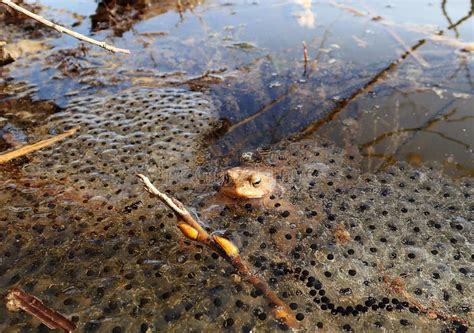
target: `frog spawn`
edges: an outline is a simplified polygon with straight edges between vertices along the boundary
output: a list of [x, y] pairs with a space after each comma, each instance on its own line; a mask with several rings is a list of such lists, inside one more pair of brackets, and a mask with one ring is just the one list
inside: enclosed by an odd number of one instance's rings
[[[67, 128], [81, 126], [79, 135], [32, 155], [29, 162], [16, 174], [3, 173], [0, 185], [2, 189], [0, 219], [0, 289], [3, 293], [12, 286], [18, 286], [44, 300], [47, 304], [71, 317], [83, 331], [135, 331], [177, 318], [176, 312], [189, 306], [187, 291], [194, 291], [197, 297], [210, 276], [215, 276], [215, 260], [208, 254], [187, 254], [188, 246], [176, 234], [174, 217], [159, 203], [145, 195], [135, 176], [137, 172], [147, 173], [160, 183], [160, 188], [171, 188], [175, 195], [192, 196], [191, 178], [202, 160], [202, 139], [212, 128], [214, 113], [212, 103], [201, 94], [172, 89], [164, 90], [131, 90], [112, 98], [78, 99], [67, 109], [50, 117], [46, 123], [52, 131], [61, 132]], [[28, 330], [45, 328], [24, 314], [8, 313], [2, 304], [0, 308], [0, 330], [22, 327]], [[199, 273], [201, 269], [210, 271], [198, 279], [192, 279], [188, 273]], [[164, 315], [156, 319], [155, 310]], [[177, 306], [175, 297], [183, 301]], [[188, 268], [187, 260], [195, 263]], [[201, 299], [210, 299], [206, 293]]]
[[[213, 118], [212, 105], [201, 95], [178, 90], [146, 91], [127, 92], [112, 99], [77, 100], [69, 109], [52, 117], [50, 125], [62, 130], [70, 126], [82, 126], [80, 135], [36, 154], [24, 168], [20, 179], [12, 180], [8, 174], [2, 177], [2, 206], [7, 208], [0, 211], [0, 288], [21, 287], [73, 319], [84, 332], [116, 332], [159, 330], [180, 332], [220, 329], [239, 332], [284, 330], [289, 328], [274, 321], [269, 304], [260, 293], [239, 278], [229, 265], [209, 250], [184, 239], [175, 226], [176, 220], [167, 209], [144, 193], [133, 176], [138, 172], [147, 173], [161, 190], [167, 190], [197, 212], [204, 211], [209, 193], [216, 190], [208, 177], [217, 171], [215, 166], [200, 167], [198, 162], [205, 154], [199, 145]], [[351, 157], [316, 139], [297, 143], [285, 143], [261, 154], [265, 166], [273, 168], [277, 180], [285, 189], [285, 199], [299, 209], [288, 212], [283, 209], [278, 196], [273, 197], [275, 209], [264, 209], [242, 201], [244, 214], [236, 214], [232, 207], [222, 207], [221, 215], [202, 222], [212, 230], [221, 230], [240, 247], [241, 255], [292, 309], [303, 330], [377, 330], [465, 328], [458, 321], [432, 320], [415, 309], [413, 301], [438, 307], [441, 312], [469, 320], [472, 295], [467, 280], [471, 274], [471, 234], [472, 208], [469, 203], [473, 188], [466, 182], [454, 183], [429, 170], [394, 169], [377, 177], [361, 175]], [[0, 329], [41, 330], [45, 328], [24, 314], [7, 313], [2, 304], [0, 308]], [[401, 278], [411, 303], [393, 287], [396, 278]], [[337, 230], [346, 231], [347, 237], [337, 237]]]
[[[282, 145], [266, 160], [266, 164], [291, 166], [280, 176], [289, 200], [301, 209], [292, 220], [286, 211], [261, 211], [258, 207], [250, 208], [249, 216], [238, 218], [228, 209], [223, 209], [223, 221], [213, 221], [217, 225], [226, 224], [228, 233], [245, 251], [254, 267], [294, 309], [304, 329], [312, 331], [316, 327], [352, 331], [390, 330], [435, 330], [454, 329], [464, 331], [470, 319], [472, 293], [468, 287], [472, 272], [472, 231], [473, 207], [469, 200], [474, 190], [468, 180], [457, 184], [431, 169], [416, 170], [401, 165], [377, 176], [360, 174], [340, 152], [310, 141]], [[338, 237], [342, 229], [346, 237]], [[230, 218], [234, 222], [225, 224]]]

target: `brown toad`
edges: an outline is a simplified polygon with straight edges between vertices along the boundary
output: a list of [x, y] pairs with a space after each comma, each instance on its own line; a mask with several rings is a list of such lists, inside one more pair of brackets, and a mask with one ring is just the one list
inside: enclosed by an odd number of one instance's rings
[[266, 171], [261, 169], [251, 168], [235, 167], [226, 171], [224, 178], [224, 182], [221, 188], [221, 192], [226, 196], [237, 199], [261, 199], [272, 195], [275, 191], [280, 190], [274, 177], [272, 172]]

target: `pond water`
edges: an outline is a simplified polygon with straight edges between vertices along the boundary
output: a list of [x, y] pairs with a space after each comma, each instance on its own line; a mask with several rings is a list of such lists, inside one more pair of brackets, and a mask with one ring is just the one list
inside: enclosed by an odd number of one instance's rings
[[[346, 331], [360, 332], [399, 331], [466, 332], [473, 322], [472, 279], [474, 140], [474, 38], [473, 1], [435, 1], [375, 0], [333, 1], [279, 0], [257, 1], [127, 1], [47, 1], [26, 4], [46, 17], [86, 35], [132, 51], [131, 55], [113, 54], [23, 20], [0, 13], [1, 38], [21, 56], [13, 63], [0, 67], [0, 153], [76, 128], [78, 133], [54, 145], [0, 165], [0, 297], [16, 286], [72, 319], [80, 332], [203, 332]], [[145, 173], [161, 190], [182, 201], [209, 233], [227, 238], [238, 248], [240, 259], [262, 284], [254, 283], [232, 259], [225, 262], [222, 248], [184, 239], [177, 227], [175, 215], [155, 198], [146, 195], [135, 174]], [[13, 313], [0, 300], [0, 332], [45, 332], [46, 326], [22, 311]], [[263, 198], [234, 198], [234, 193], [256, 193], [266, 192]], [[277, 306], [268, 289], [288, 308]], [[239, 164], [244, 168], [225, 171]]]
[[[6, 74], [12, 79], [35, 85], [34, 99], [48, 99], [64, 107], [72, 94], [92, 94], [102, 91], [117, 91], [128, 86], [162, 86], [170, 83], [184, 85], [188, 82], [192, 89], [206, 90], [220, 103], [219, 114], [224, 126], [213, 148], [217, 155], [235, 154], [293, 136], [299, 137], [313, 132], [330, 138], [341, 147], [358, 150], [364, 156], [363, 167], [375, 172], [400, 159], [417, 164], [427, 161], [437, 161], [451, 173], [462, 175], [472, 175], [474, 163], [472, 145], [474, 141], [472, 107], [473, 103], [472, 54], [462, 49], [474, 40], [472, 5], [467, 1], [385, 1], [186, 1], [178, 8], [174, 1], [151, 2], [144, 1], [132, 8], [110, 6], [109, 12], [100, 9], [94, 1], [67, 2], [57, 1], [43, 1], [45, 15], [55, 18], [60, 24], [74, 24], [76, 30], [99, 39], [107, 38], [114, 44], [132, 50], [132, 56], [110, 55], [91, 47], [85, 55], [75, 59], [67, 50], [76, 49], [78, 42], [69, 37], [47, 39], [54, 49], [47, 51], [47, 60], [39, 59], [37, 54], [17, 64]], [[308, 60], [304, 61], [303, 41], [307, 46]]]

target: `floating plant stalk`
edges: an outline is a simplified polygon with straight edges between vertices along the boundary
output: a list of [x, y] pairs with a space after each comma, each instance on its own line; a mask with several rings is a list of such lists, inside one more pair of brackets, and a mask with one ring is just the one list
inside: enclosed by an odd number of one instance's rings
[[294, 315], [290, 309], [271, 289], [267, 283], [254, 274], [240, 256], [238, 248], [229, 240], [220, 236], [215, 235], [211, 235], [198, 223], [181, 202], [174, 198], [171, 198], [157, 189], [146, 176], [138, 173], [138, 176], [148, 192], [157, 197], [163, 203], [174, 212], [178, 220], [178, 227], [185, 237], [203, 244], [215, 251], [226, 260], [231, 263], [241, 277], [261, 292], [270, 302], [272, 306], [272, 312], [275, 318], [292, 328], [299, 328]]

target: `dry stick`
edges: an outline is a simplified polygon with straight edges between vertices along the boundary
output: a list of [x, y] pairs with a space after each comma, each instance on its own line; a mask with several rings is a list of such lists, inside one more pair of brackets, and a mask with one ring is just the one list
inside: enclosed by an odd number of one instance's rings
[[59, 141], [76, 133], [79, 128], [73, 128], [63, 133], [48, 139], [43, 140], [36, 143], [24, 146], [10, 152], [5, 153], [0, 155], [0, 164], [25, 155], [27, 154], [43, 148], [51, 145]]
[[307, 45], [305, 41], [303, 41], [303, 45], [304, 61], [304, 75], [306, 75], [307, 70], [307, 66], [309, 58], [308, 54]]
[[177, 216], [181, 220], [188, 224], [196, 230], [198, 231], [199, 235], [198, 240], [207, 242], [211, 238], [209, 234], [202, 228], [200, 224], [195, 221], [195, 220], [189, 212], [180, 201], [169, 197], [165, 194], [159, 191], [150, 181], [146, 176], [139, 174], [137, 175], [144, 185], [146, 190], [150, 193], [158, 197], [158, 199], [172, 210]]
[[61, 33], [64, 33], [82, 41], [89, 42], [87, 43], [93, 44], [115, 53], [121, 52], [122, 53], [130, 54], [130, 51], [126, 49], [123, 49], [112, 46], [104, 42], [100, 42], [94, 39], [88, 37], [81, 34], [68, 29], [54, 23], [46, 19], [23, 8], [9, 0], [0, 0], [0, 3], [5, 5], [33, 19], [44, 25], [45, 25]]
[[251, 272], [248, 266], [242, 261], [237, 248], [232, 242], [222, 237], [214, 235], [209, 235], [193, 217], [180, 201], [169, 197], [157, 189], [145, 175], [137, 174], [139, 178], [148, 192], [158, 197], [158, 199], [174, 212], [179, 222], [178, 227], [185, 236], [191, 239], [199, 242], [207, 246], [218, 253], [226, 260], [231, 263], [241, 277], [263, 293], [273, 306], [272, 309], [273, 314], [277, 320], [281, 320], [291, 328], [299, 328], [294, 315], [287, 305], [273, 292], [267, 283]]
[[8, 293], [6, 297], [6, 306], [9, 311], [16, 311], [23, 310], [38, 319], [50, 329], [61, 329], [67, 332], [71, 332], [76, 329], [76, 325], [71, 321], [58, 312], [48, 307], [39, 299], [17, 288], [13, 288]]

